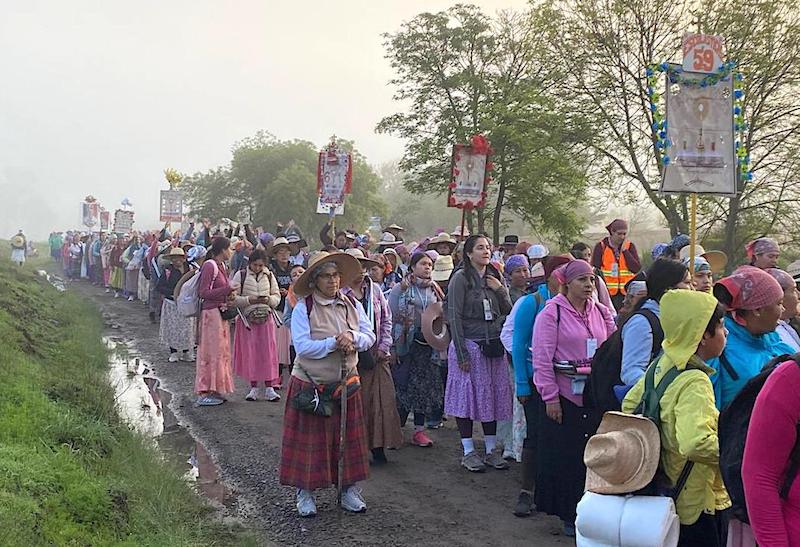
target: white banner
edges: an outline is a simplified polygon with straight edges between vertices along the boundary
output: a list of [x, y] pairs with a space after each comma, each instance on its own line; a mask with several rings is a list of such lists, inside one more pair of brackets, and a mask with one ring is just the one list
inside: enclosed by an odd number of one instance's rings
[[183, 219], [183, 201], [182, 192], [178, 190], [162, 190], [160, 193], [160, 222], [181, 222]]
[[129, 233], [132, 229], [134, 222], [134, 211], [128, 211], [119, 209], [115, 211], [114, 218], [114, 233]]
[[[322, 196], [319, 196], [318, 201], [316, 212], [322, 214], [330, 215], [331, 208], [335, 205], [331, 204], [323, 203]], [[344, 215], [344, 204], [339, 204], [335, 206], [334, 214], [337, 215]]]
[[[670, 144], [665, 153], [669, 159], [665, 166], [660, 191], [668, 193], [690, 193], [732, 195], [736, 193], [736, 182], [737, 164], [734, 149], [733, 110], [733, 78], [702, 87], [667, 82], [666, 102], [667, 140]], [[681, 79], [692, 79], [691, 75], [684, 72]], [[693, 79], [702, 79], [701, 75]]]
[[100, 204], [97, 202], [81, 202], [81, 222], [83, 226], [92, 229], [99, 229], [100, 223]]

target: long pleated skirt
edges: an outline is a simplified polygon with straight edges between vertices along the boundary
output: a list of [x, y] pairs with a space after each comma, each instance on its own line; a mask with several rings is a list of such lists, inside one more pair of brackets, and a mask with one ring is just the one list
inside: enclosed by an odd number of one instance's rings
[[275, 323], [270, 317], [263, 323], [250, 323], [250, 331], [245, 327], [240, 317], [237, 317], [235, 327], [233, 353], [233, 367], [236, 375], [250, 382], [265, 382], [270, 386], [279, 385], [279, 373]]
[[400, 426], [400, 420], [396, 403], [396, 393], [391, 371], [387, 363], [382, 363], [369, 370], [359, 369], [364, 410], [364, 417], [368, 443], [369, 448], [397, 448], [402, 446], [403, 438]]
[[160, 325], [160, 341], [165, 347], [175, 349], [181, 351], [194, 349], [195, 344], [195, 336], [196, 326], [194, 318], [188, 318], [184, 317], [178, 312], [176, 303], [172, 300], [164, 299], [162, 306]]
[[283, 326], [277, 329], [276, 335], [276, 339], [278, 354], [278, 362], [282, 365], [288, 365], [292, 364], [290, 351], [291, 341], [291, 332], [290, 325], [284, 324]]
[[200, 322], [200, 338], [197, 352], [195, 389], [196, 393], [213, 392], [221, 394], [231, 394], [235, 389], [232, 375], [229, 322], [223, 321], [220, 311], [215, 308], [201, 311]]
[[512, 393], [509, 380], [509, 371], [505, 357], [489, 358], [483, 355], [477, 343], [467, 340], [466, 344], [470, 362], [470, 371], [464, 372], [458, 365], [457, 353], [452, 342], [448, 354], [448, 376], [445, 394], [445, 413], [455, 417], [468, 418], [475, 421], [486, 422], [508, 420], [512, 419]]
[[[281, 484], [312, 490], [336, 485], [338, 481], [338, 467], [341, 413], [339, 404], [334, 404], [334, 411], [331, 417], [321, 417], [294, 409], [291, 400], [300, 390], [312, 385], [292, 376], [289, 385], [285, 408], [279, 476]], [[367, 438], [363, 415], [362, 392], [358, 390], [347, 398], [347, 403], [343, 479], [343, 486], [350, 486], [369, 477]]]

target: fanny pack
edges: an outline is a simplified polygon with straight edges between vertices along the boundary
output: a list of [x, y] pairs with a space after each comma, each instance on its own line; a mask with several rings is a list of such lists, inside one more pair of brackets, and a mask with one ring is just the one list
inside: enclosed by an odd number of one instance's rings
[[[292, 397], [291, 402], [293, 408], [299, 411], [314, 415], [325, 417], [329, 417], [333, 415], [334, 406], [341, 396], [341, 387], [339, 382], [331, 384], [323, 385], [315, 383], [311, 377], [300, 364], [296, 363], [293, 365], [296, 366], [305, 374], [312, 386], [304, 387]], [[345, 384], [347, 389], [346, 394], [348, 399], [361, 388], [359, 375], [354, 375], [347, 378]]]
[[257, 324], [261, 324], [267, 321], [271, 314], [268, 308], [262, 307], [258, 307], [251, 311], [247, 315], [247, 319], [252, 323]]
[[505, 356], [505, 349], [500, 339], [498, 338], [494, 338], [489, 340], [482, 340], [476, 341], [480, 348], [482, 354], [488, 358], [497, 358]]

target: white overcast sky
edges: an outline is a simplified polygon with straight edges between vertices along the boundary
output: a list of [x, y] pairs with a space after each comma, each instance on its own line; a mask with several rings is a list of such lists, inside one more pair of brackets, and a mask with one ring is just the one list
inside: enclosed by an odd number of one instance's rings
[[[443, 0], [341, 0], [337, 1], [169, 0], [126, 2], [115, 0], [0, 0], [0, 237], [8, 237], [20, 227], [38, 238], [52, 230], [77, 227], [79, 201], [91, 193], [112, 211], [126, 196], [136, 205], [138, 229], [156, 225], [158, 190], [166, 187], [162, 172], [168, 166], [190, 174], [228, 163], [232, 143], [263, 129], [282, 139], [301, 138], [322, 145], [333, 132], [352, 139], [373, 165], [401, 157], [403, 144], [398, 138], [373, 133], [380, 118], [397, 110], [388, 81], [393, 74], [384, 55], [381, 34], [398, 30], [402, 22], [423, 11], [440, 11], [456, 2]], [[483, 0], [476, 3], [489, 13], [508, 8], [523, 9], [526, 0]]]

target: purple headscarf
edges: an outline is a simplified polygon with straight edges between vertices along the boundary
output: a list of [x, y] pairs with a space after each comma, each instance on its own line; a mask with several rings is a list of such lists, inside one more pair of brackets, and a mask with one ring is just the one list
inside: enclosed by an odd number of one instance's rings
[[580, 277], [587, 275], [592, 275], [594, 271], [591, 265], [587, 262], [583, 260], [574, 260], [563, 266], [563, 271], [564, 283], [567, 284]]

